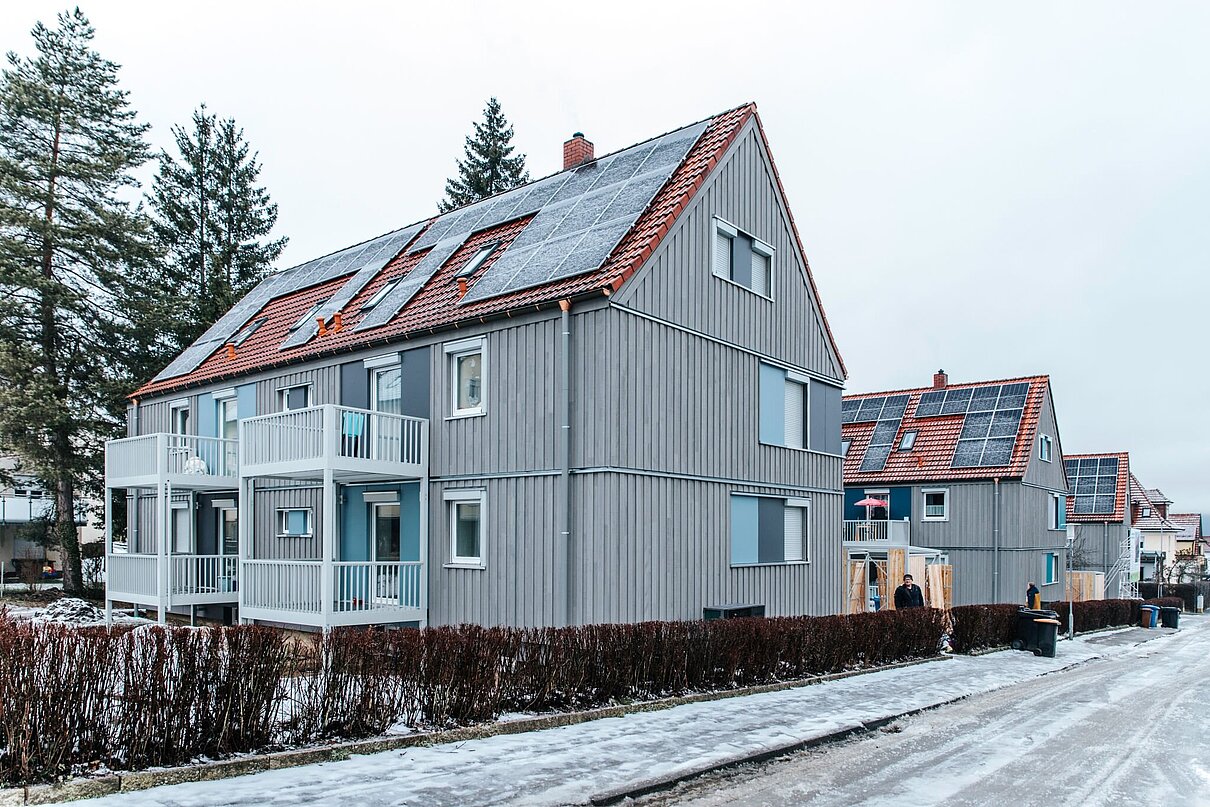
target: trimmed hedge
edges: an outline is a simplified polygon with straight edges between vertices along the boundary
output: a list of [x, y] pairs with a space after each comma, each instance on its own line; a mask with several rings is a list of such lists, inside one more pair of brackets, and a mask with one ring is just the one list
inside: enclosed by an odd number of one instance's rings
[[777, 682], [937, 655], [947, 615], [931, 608], [841, 616], [642, 623], [542, 629], [487, 628], [470, 626], [391, 631], [340, 629], [300, 640], [264, 627], [105, 629], [10, 621], [0, 612], [0, 785], [54, 780], [100, 765], [119, 770], [182, 764], [198, 758], [267, 750], [282, 744], [375, 736], [398, 724], [439, 727], [494, 719], [505, 712], [589, 708], [624, 701]]
[[[1203, 595], [1205, 601], [1210, 604], [1210, 581], [1198, 581], [1193, 583], [1163, 584], [1163, 592], [1168, 597], [1176, 597], [1182, 599], [1184, 610], [1190, 612], [1196, 611], [1196, 598], [1198, 594]], [[1139, 593], [1141, 597], [1147, 599], [1156, 597], [1159, 588], [1155, 582], [1147, 583], [1142, 581], [1139, 585]]]
[[969, 653], [982, 649], [1008, 646], [1016, 636], [1017, 615], [1020, 607], [1012, 604], [991, 604], [985, 605], [956, 606], [950, 609], [951, 628], [950, 637], [952, 649], [958, 653]]
[[[1111, 599], [1083, 601], [1072, 603], [1076, 633], [1118, 626], [1139, 625], [1141, 616], [1139, 606], [1141, 601], [1130, 599]], [[1068, 632], [1068, 601], [1046, 603], [1043, 607], [1056, 611], [1061, 624], [1059, 628], [1060, 634]]]

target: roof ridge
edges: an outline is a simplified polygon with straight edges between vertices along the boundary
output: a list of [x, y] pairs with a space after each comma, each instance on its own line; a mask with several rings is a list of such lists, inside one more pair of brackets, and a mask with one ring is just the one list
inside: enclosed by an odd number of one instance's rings
[[847, 399], [853, 399], [901, 394], [909, 394], [920, 392], [944, 391], [950, 389], [986, 386], [1018, 382], [1049, 381], [1049, 374], [1039, 374], [1037, 375], [959, 383], [947, 383], [946, 387], [938, 388], [930, 386], [881, 391], [855, 393], [843, 396]]

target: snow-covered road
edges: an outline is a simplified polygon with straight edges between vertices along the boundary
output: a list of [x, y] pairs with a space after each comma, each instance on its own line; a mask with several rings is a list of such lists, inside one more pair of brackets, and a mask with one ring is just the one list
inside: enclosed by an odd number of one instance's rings
[[1030, 681], [900, 721], [879, 732], [760, 765], [745, 766], [699, 780], [643, 802], [652, 805], [871, 805], [1056, 805], [1064, 807], [1137, 804], [1210, 805], [1210, 708], [1206, 701], [1210, 672], [1210, 634], [1205, 617], [1187, 620], [1189, 628], [1165, 640], [1132, 647], [1121, 647], [1132, 635], [1094, 637], [1092, 641], [1113, 644], [1124, 650], [1066, 672]]
[[[1005, 769], [1013, 802], [1026, 790], [1005, 765], [1030, 752], [1032, 742], [1065, 726], [1082, 726], [1032, 761], [1046, 777], [1070, 779], [1073, 787], [1089, 777], [1066, 769], [1059, 752], [1095, 747], [1109, 750], [1119, 759], [1122, 748], [1115, 739], [1079, 736], [1085, 731], [1120, 736], [1149, 729], [1132, 718], [1122, 724], [1098, 721], [1097, 712], [1108, 705], [1127, 709], [1153, 675], [1173, 698], [1189, 693], [1195, 675], [1205, 677], [1210, 650], [1210, 620], [1197, 618], [1178, 634], [1137, 647], [1123, 633], [1098, 635], [1060, 644], [1060, 658], [1045, 659], [1014, 651], [935, 662], [789, 690], [702, 703], [530, 733], [354, 757], [348, 760], [267, 772], [221, 781], [172, 785], [80, 803], [116, 807], [230, 805], [531, 805], [582, 803], [595, 794], [774, 747], [828, 735], [840, 729], [1028, 681], [1024, 694], [999, 693], [1007, 712], [990, 725], [977, 718], [965, 725], [982, 739], [969, 748], [955, 732], [946, 746], [940, 736], [901, 740], [902, 733], [885, 742], [881, 765], [892, 766], [921, 749], [935, 748], [914, 780], [911, 765], [878, 780], [878, 770], [849, 771], [850, 776], [881, 783], [873, 790], [851, 791], [860, 797], [820, 795], [823, 803], [848, 804], [870, 796], [908, 804], [928, 804], [949, 793], [959, 800], [979, 793], [967, 785]], [[809, 754], [784, 765], [803, 765], [772, 792], [762, 789], [763, 776], [777, 776], [778, 767], [762, 768], [760, 778], [739, 784], [737, 792], [701, 793], [706, 803], [795, 803], [811, 794], [790, 789], [812, 776]], [[1102, 656], [1111, 659], [1037, 681], [1037, 676]], [[1176, 725], [1151, 731], [1180, 738], [1182, 729]], [[1174, 706], [1164, 714], [1178, 723], [1185, 711]], [[967, 755], [950, 765], [962, 747]]]

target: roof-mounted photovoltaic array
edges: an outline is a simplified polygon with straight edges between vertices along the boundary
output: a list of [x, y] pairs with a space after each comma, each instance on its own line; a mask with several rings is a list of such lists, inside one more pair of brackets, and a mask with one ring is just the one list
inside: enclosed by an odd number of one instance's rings
[[1117, 457], [1065, 459], [1065, 467], [1074, 500], [1073, 512], [1080, 515], [1093, 514], [1111, 514], [1115, 513], [1118, 482], [1119, 461]]
[[[208, 330], [153, 379], [159, 381], [191, 372], [242, 328], [245, 323], [273, 299], [351, 273], [364, 279], [367, 274], [371, 276], [386, 265], [419, 231], [422, 225], [416, 224], [268, 276], [208, 329]], [[346, 291], [343, 287], [329, 302], [337, 301]]]
[[924, 393], [917, 408], [916, 417], [922, 417], [920, 409], [925, 407], [927, 396], [943, 395], [939, 405], [936, 397], [930, 400], [926, 413], [938, 407], [940, 415], [965, 414], [963, 425], [951, 464], [953, 468], [1006, 466], [1010, 464], [1029, 387], [1028, 383], [1010, 384]]
[[[862, 399], [852, 422], [874, 422], [875, 426], [860, 467], [860, 472], [877, 472], [883, 470], [891, 451], [910, 397], [906, 394]], [[844, 405], [842, 403], [842, 417]]]
[[592, 271], [600, 267], [687, 155], [706, 128], [704, 122], [677, 131], [437, 218], [409, 249], [409, 253], [430, 250], [379, 305], [357, 325], [356, 331], [379, 327], [391, 320], [472, 234], [529, 214], [535, 217], [474, 284], [460, 302], [471, 303]]

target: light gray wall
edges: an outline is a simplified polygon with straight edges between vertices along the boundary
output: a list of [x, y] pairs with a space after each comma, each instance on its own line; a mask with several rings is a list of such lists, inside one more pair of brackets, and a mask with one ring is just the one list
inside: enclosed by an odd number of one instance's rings
[[[1065, 473], [1061, 443], [1052, 393], [1048, 385], [1045, 395], [1032, 443], [1030, 459], [1024, 478], [1025, 482], [1052, 490], [1066, 493], [1068, 489]], [[1052, 460], [1048, 462], [1041, 460], [1039, 453], [1040, 437], [1044, 433], [1052, 438]]]
[[1123, 523], [1074, 523], [1070, 525], [1074, 534], [1076, 570], [1097, 571], [1108, 573], [1119, 557], [1121, 544], [1128, 534], [1128, 527]]

